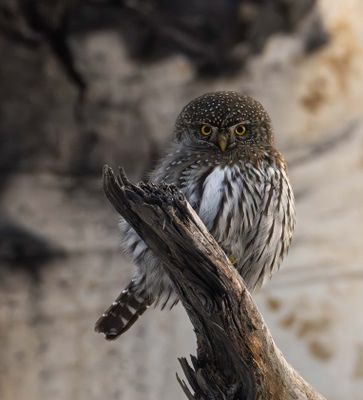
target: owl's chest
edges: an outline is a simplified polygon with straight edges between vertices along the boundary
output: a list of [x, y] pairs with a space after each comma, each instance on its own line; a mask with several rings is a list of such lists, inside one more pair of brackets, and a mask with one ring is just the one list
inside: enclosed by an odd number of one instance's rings
[[252, 207], [248, 193], [249, 189], [248, 176], [242, 169], [237, 166], [217, 166], [215, 167], [191, 173], [183, 190], [188, 200], [196, 211], [204, 223], [219, 243], [227, 247], [234, 247], [240, 244], [243, 235], [251, 226], [253, 222]]

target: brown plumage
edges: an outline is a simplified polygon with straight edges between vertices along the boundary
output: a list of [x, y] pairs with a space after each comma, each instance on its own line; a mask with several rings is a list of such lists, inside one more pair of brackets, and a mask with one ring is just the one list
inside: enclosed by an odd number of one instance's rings
[[[185, 195], [204, 223], [229, 257], [234, 260], [235, 266], [251, 291], [260, 286], [277, 270], [289, 247], [295, 223], [294, 199], [287, 175], [286, 166], [282, 156], [274, 146], [270, 118], [260, 103], [250, 97], [233, 92], [217, 92], [204, 95], [190, 102], [178, 116], [175, 127], [175, 138], [167, 154], [150, 177], [151, 181], [176, 184]], [[122, 221], [121, 226], [125, 249], [130, 252], [137, 267], [134, 279], [114, 303], [96, 323], [96, 330], [105, 334], [107, 339], [114, 339], [130, 327], [150, 304], [173, 305], [178, 301], [172, 283], [166, 275], [158, 257], [151, 252], [137, 234], [126, 222]]]

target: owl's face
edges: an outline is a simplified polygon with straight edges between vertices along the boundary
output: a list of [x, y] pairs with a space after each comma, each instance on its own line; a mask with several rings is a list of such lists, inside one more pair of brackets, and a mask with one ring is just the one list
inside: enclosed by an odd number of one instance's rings
[[259, 102], [248, 96], [241, 95], [235, 92], [215, 92], [213, 93], [208, 93], [193, 100], [188, 104], [184, 108], [177, 118], [175, 132], [177, 141], [203, 146], [207, 146], [223, 153], [253, 146], [271, 145], [273, 141], [271, 125], [270, 119], [267, 113]]

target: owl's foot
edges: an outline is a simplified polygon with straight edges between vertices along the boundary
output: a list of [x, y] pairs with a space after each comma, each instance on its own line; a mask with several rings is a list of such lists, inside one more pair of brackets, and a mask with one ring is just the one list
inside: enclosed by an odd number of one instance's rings
[[229, 256], [229, 258], [228, 256], [229, 260], [233, 266], [236, 266], [237, 262], [237, 259], [233, 256]]

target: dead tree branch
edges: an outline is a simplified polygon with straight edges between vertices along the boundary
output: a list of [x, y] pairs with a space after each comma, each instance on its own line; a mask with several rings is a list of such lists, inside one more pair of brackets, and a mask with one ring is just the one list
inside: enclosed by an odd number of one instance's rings
[[104, 170], [104, 189], [108, 198], [117, 211], [129, 222], [152, 250], [160, 256], [194, 327], [197, 338], [197, 356], [192, 358], [192, 368], [184, 357], [180, 361], [192, 391], [183, 380], [178, 379], [188, 399], [216, 400], [249, 399], [275, 400], [296, 399], [322, 400], [323, 396], [316, 392], [286, 361], [275, 345], [266, 325], [243, 281], [221, 249], [181, 193], [174, 186], [146, 184], [133, 185], [127, 179], [122, 170], [116, 178], [110, 168], [106, 166]]

